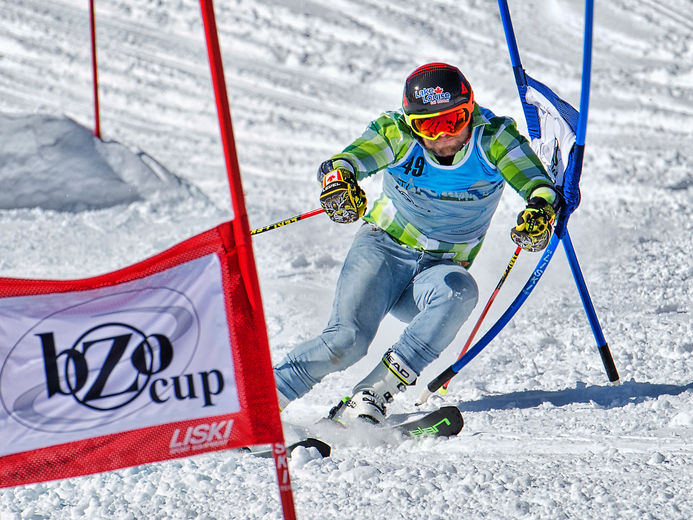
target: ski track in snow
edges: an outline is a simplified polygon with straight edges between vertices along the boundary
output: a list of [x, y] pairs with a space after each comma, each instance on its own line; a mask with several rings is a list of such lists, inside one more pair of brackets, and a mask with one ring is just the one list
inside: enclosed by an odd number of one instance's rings
[[[465, 429], [456, 439], [405, 441], [398, 447], [346, 438], [328, 460], [300, 447], [290, 463], [299, 518], [528, 518], [693, 519], [693, 309], [693, 220], [690, 215], [693, 198], [693, 7], [689, 0], [618, 0], [597, 3], [590, 111], [581, 204], [569, 223], [571, 236], [623, 384], [609, 386], [564, 255], [559, 250], [537, 289], [503, 332], [454, 380], [446, 397], [434, 396], [431, 404], [457, 403], [465, 417]], [[356, 137], [378, 112], [398, 107], [404, 77], [426, 61], [450, 61], [465, 70], [479, 102], [524, 124], [495, 2], [434, 0], [425, 3], [366, 0], [232, 0], [215, 4], [250, 224], [255, 228], [317, 207], [316, 165]], [[0, 275], [49, 278], [81, 277], [110, 271], [140, 260], [230, 217], [229, 199], [198, 4], [176, 0], [114, 0], [96, 5], [103, 137], [147, 153], [198, 191], [154, 192], [143, 200], [98, 210], [56, 211], [37, 208], [0, 210]], [[280, 507], [272, 462], [226, 451], [58, 482], [0, 490], [0, 519], [79, 518], [279, 518]], [[65, 116], [92, 128], [88, 3], [81, 0], [0, 0], [0, 112]], [[325, 326], [338, 272], [356, 226], [336, 226], [320, 216], [253, 238], [274, 360]], [[525, 69], [577, 106], [582, 54], [582, 2], [575, 0], [509, 2]], [[472, 273], [480, 285], [480, 304], [449, 349], [421, 375], [419, 387], [453, 362], [513, 251], [507, 231], [523, 204], [507, 189]], [[385, 320], [367, 358], [342, 374], [332, 375], [284, 412], [287, 420], [307, 426], [321, 417], [374, 363], [403, 327], [396, 319]], [[534, 268], [538, 256], [523, 253], [493, 306], [479, 337], [510, 303]], [[394, 401], [392, 412], [411, 410], [418, 387]], [[379, 178], [363, 183], [371, 201], [377, 195]]]

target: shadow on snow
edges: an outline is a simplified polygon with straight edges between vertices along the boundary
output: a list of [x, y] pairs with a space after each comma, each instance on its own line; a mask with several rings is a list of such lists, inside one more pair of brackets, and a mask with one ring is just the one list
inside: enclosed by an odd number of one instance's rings
[[656, 398], [663, 395], [677, 395], [693, 389], [693, 383], [681, 385], [641, 383], [631, 380], [618, 385], [591, 386], [578, 382], [575, 388], [553, 391], [523, 391], [500, 395], [487, 396], [475, 401], [457, 403], [458, 408], [463, 412], [475, 412], [514, 408], [533, 408], [545, 403], [549, 403], [555, 406], [563, 406], [576, 403], [595, 403], [605, 408], [621, 407], [631, 403], [640, 403], [650, 398]]

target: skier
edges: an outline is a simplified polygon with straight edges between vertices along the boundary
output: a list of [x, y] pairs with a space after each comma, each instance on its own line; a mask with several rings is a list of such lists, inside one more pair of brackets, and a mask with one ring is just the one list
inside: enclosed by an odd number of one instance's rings
[[[389, 313], [408, 324], [396, 342], [385, 353], [380, 363], [330, 413], [330, 417], [346, 426], [358, 418], [374, 423], [382, 422], [393, 396], [414, 384], [420, 372], [450, 344], [477, 303], [477, 285], [468, 270], [479, 251], [506, 182], [528, 202], [510, 233], [515, 243], [536, 252], [547, 246], [558, 198], [550, 178], [511, 118], [495, 116], [490, 110], [475, 103], [472, 87], [458, 68], [444, 63], [431, 63], [415, 69], [405, 81], [401, 110], [386, 112], [369, 124], [363, 135], [318, 167], [318, 178], [322, 186], [320, 203], [331, 220], [342, 224], [364, 219], [346, 258], [338, 280], [330, 322], [320, 335], [298, 345], [273, 368], [281, 407], [304, 395], [328, 373], [344, 370], [365, 356], [382, 319]], [[382, 193], [366, 216], [366, 195], [357, 182], [383, 170]]]

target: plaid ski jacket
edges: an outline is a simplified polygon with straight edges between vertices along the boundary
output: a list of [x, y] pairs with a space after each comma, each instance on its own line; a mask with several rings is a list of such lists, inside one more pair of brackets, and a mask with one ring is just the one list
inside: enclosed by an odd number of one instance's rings
[[469, 267], [479, 250], [506, 183], [527, 200], [535, 188], [554, 185], [528, 142], [517, 130], [514, 119], [496, 116], [488, 109], [475, 104], [472, 135], [467, 145], [455, 155], [451, 166], [441, 165], [433, 154], [424, 149], [405, 121], [401, 111], [384, 113], [369, 124], [364, 133], [341, 152], [331, 158], [335, 167], [344, 167], [353, 171], [359, 181], [384, 169], [383, 192], [363, 219], [381, 228], [403, 245], [447, 258]]

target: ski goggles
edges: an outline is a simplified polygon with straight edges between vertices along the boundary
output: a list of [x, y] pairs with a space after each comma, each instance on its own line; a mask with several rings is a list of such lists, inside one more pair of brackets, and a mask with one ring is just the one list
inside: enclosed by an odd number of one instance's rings
[[471, 113], [465, 106], [459, 106], [451, 109], [431, 114], [415, 114], [409, 115], [405, 114], [405, 120], [415, 134], [427, 140], [434, 140], [444, 134], [454, 136], [459, 135], [465, 128], [468, 124], [471, 118]]

